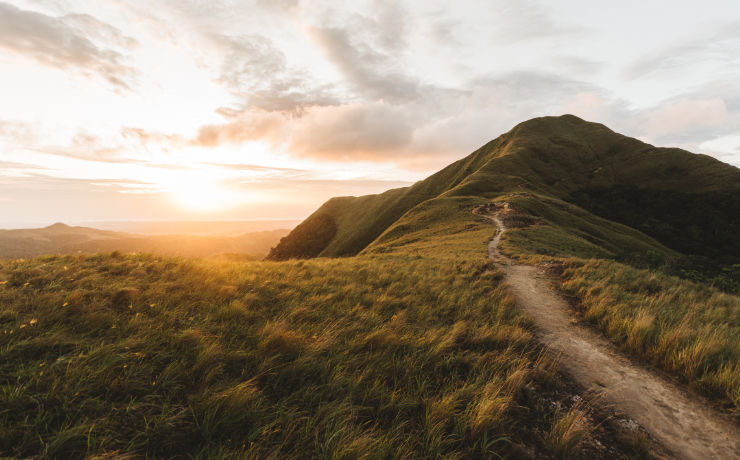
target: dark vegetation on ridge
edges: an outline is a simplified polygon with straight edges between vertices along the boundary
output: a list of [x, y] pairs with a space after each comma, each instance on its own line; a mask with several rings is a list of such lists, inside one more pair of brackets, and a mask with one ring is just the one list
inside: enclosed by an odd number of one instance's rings
[[667, 246], [689, 255], [707, 257], [726, 264], [736, 263], [740, 254], [740, 205], [740, 190], [722, 190], [699, 193], [686, 193], [679, 190], [649, 190], [625, 186], [616, 186], [611, 188], [587, 189], [573, 194], [571, 200], [583, 208], [608, 219], [626, 224], [656, 238]]
[[289, 239], [282, 238], [279, 245], [271, 249], [268, 255], [268, 259], [277, 261], [286, 260], [293, 258], [312, 258], [318, 256], [322, 248], [326, 246], [336, 234], [337, 228], [334, 218], [329, 213], [323, 213], [315, 216], [311, 219], [305, 221], [300, 224], [292, 231], [293, 237]]

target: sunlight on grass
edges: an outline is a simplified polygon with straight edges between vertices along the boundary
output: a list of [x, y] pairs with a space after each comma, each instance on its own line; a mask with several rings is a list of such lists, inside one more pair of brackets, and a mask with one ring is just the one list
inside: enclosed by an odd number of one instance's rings
[[501, 283], [501, 276], [484, 261], [455, 261], [403, 255], [275, 263], [240, 263], [112, 254], [0, 262], [0, 278], [8, 282], [0, 287], [0, 444], [4, 455], [76, 456], [130, 452], [167, 457], [186, 453], [207, 456], [302, 456], [308, 454], [337, 458], [363, 456], [386, 457], [486, 456], [513, 452], [513, 440], [550, 449], [532, 430], [548, 431], [549, 409], [523, 388], [559, 385], [550, 365], [542, 361], [527, 319], [517, 312]]
[[736, 416], [740, 416], [740, 297], [719, 291], [704, 284], [683, 280], [655, 271], [638, 269], [614, 262], [595, 260], [574, 260], [565, 261], [565, 269], [560, 276], [562, 289], [579, 300], [582, 316], [596, 325], [626, 351], [662, 368], [686, 381], [690, 386], [709, 396], [722, 400]]

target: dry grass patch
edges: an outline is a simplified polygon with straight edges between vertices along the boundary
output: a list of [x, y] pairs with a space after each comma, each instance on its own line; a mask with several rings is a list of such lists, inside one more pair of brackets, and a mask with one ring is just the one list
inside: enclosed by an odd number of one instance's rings
[[577, 298], [584, 318], [601, 328], [608, 337], [627, 351], [675, 375], [706, 395], [721, 400], [736, 417], [740, 415], [740, 297], [725, 293], [704, 284], [684, 280], [657, 272], [638, 269], [614, 262], [595, 260], [586, 261], [572, 260], [565, 263], [565, 269], [561, 274], [561, 286], [565, 292]]
[[246, 263], [116, 255], [67, 257], [0, 263], [0, 279], [14, 279], [0, 288], [0, 454], [13, 457], [43, 456], [70, 457], [133, 455], [156, 457], [188, 456], [235, 458], [293, 457], [371, 458], [489, 457], [512, 455], [522, 443], [547, 456], [552, 447], [541, 433], [550, 432], [551, 408], [537, 399], [531, 388], [560, 385], [532, 338], [529, 321], [518, 312], [500, 283], [502, 277], [485, 262], [401, 255], [367, 256], [349, 259], [275, 263]]

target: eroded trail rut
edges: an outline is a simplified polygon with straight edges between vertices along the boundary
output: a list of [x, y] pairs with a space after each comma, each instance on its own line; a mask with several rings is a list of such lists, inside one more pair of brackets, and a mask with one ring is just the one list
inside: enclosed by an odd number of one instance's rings
[[498, 227], [497, 233], [489, 245], [489, 255], [505, 273], [507, 282], [519, 306], [534, 319], [544, 343], [561, 356], [561, 365], [582, 385], [590, 392], [597, 392], [604, 402], [614, 406], [639, 423], [678, 459], [740, 459], [740, 428], [697, 398], [693, 397], [680, 387], [654, 372], [634, 364], [624, 357], [602, 336], [575, 323], [568, 304], [550, 285], [549, 279], [542, 269], [532, 266], [515, 264], [500, 253], [498, 247], [501, 237], [506, 229], [497, 215], [486, 215]]

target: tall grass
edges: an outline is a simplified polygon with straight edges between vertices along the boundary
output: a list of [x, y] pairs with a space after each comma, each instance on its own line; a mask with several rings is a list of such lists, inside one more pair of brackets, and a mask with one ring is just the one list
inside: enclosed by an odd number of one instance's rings
[[566, 459], [573, 458], [578, 455], [580, 446], [586, 436], [594, 429], [589, 420], [587, 408], [584, 403], [580, 400], [566, 411], [558, 411], [547, 438], [553, 451], [561, 458]]
[[501, 283], [501, 275], [483, 263], [400, 255], [274, 263], [239, 263], [110, 254], [1, 262], [0, 268], [0, 456], [80, 457], [95, 455], [266, 457], [379, 458], [483, 457], [514, 455], [522, 444], [543, 455], [553, 450], [544, 433], [551, 432], [552, 405], [537, 398], [537, 388], [560, 385], [551, 365], [532, 338], [529, 321], [517, 312]]
[[578, 298], [584, 318], [598, 326], [611, 339], [625, 350], [675, 375], [706, 395], [722, 400], [736, 416], [740, 416], [740, 297], [725, 293], [705, 284], [684, 280], [658, 272], [638, 269], [614, 262], [599, 260], [570, 260], [565, 263], [565, 270], [561, 273], [563, 291]]

